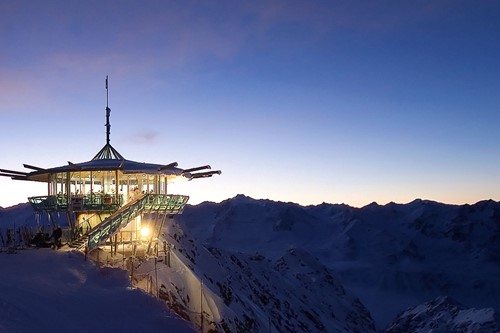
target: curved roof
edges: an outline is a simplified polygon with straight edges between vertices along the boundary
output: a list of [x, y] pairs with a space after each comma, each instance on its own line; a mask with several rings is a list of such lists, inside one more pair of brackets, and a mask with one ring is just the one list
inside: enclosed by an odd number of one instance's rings
[[68, 165], [46, 169], [39, 170], [32, 172], [27, 175], [28, 177], [46, 174], [51, 174], [63, 172], [94, 171], [110, 171], [119, 170], [126, 174], [139, 173], [152, 174], [174, 175], [178, 176], [183, 174], [184, 170], [176, 167], [177, 163], [166, 165], [138, 162], [124, 159], [120, 160], [116, 159], [100, 159], [98, 160], [92, 160], [87, 162], [75, 163], [68, 162]]
[[[68, 161], [68, 165], [50, 168], [47, 169], [24, 164], [24, 167], [36, 171], [28, 172], [24, 172], [8, 170], [0, 170], [0, 176], [7, 176], [17, 180], [26, 180], [44, 182], [49, 182], [49, 175], [58, 173], [71, 172], [84, 172], [113, 171], [118, 170], [125, 174], [138, 174], [161, 175], [179, 177], [184, 177], [189, 180], [199, 178], [210, 177], [215, 174], [221, 174], [220, 170], [213, 171], [195, 172], [210, 169], [212, 168], [208, 165], [193, 168], [185, 169], [178, 168], [177, 162], [164, 165], [160, 164], [140, 162], [125, 159], [108, 143], [92, 160], [80, 163], [73, 163]], [[104, 153], [106, 149], [111, 149], [114, 153], [111, 155]]]

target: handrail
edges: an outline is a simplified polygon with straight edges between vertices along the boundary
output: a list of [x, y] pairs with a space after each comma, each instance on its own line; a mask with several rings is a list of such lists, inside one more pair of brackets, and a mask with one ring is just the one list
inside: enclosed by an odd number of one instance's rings
[[[101, 194], [85, 194], [87, 195], [72, 196], [69, 202], [67, 196], [63, 195], [57, 195], [39, 196], [29, 197], [28, 200], [36, 211], [64, 211], [68, 209], [78, 211], [112, 210], [119, 209], [123, 201], [123, 195], [113, 196], [115, 195]], [[75, 199], [83, 199], [77, 206], [73, 206]]]
[[128, 203], [112, 214], [88, 233], [88, 250], [93, 250], [114, 235], [134, 218], [146, 210], [150, 212], [154, 210], [163, 214], [177, 214], [182, 213], [182, 211], [189, 198], [188, 196], [178, 195], [150, 194], [144, 194], [135, 200]]
[[142, 209], [141, 205], [147, 199], [147, 195], [143, 195], [138, 198], [128, 203], [112, 214], [88, 233], [88, 249], [90, 250], [94, 249], [111, 237], [130, 221], [133, 218], [137, 216]]

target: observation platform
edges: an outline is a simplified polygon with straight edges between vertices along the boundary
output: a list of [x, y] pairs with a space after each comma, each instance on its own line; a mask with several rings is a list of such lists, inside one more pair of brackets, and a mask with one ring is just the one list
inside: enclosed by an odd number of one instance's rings
[[[67, 196], [58, 195], [53, 196], [38, 196], [27, 198], [36, 212], [53, 212], [70, 210], [76, 212], [80, 211], [82, 212], [89, 211], [93, 212], [98, 211], [114, 212], [123, 206], [123, 195], [117, 197], [109, 195], [85, 195], [77, 197], [72, 197], [68, 203]], [[181, 195], [163, 194], [145, 194], [144, 208], [148, 210], [154, 210], [161, 213], [170, 214], [177, 214], [182, 211], [190, 196]]]
[[[189, 198], [188, 196], [167, 194], [168, 184], [178, 180], [190, 180], [206, 178], [221, 174], [221, 170], [212, 170], [210, 165], [187, 168], [179, 168], [177, 162], [164, 164], [140, 162], [124, 158], [110, 143], [110, 116], [111, 110], [108, 105], [108, 77], [106, 77], [106, 143], [98, 153], [89, 161], [73, 163], [69, 160], [67, 165], [45, 168], [28, 164], [22, 164], [28, 171], [0, 169], [0, 176], [9, 177], [14, 180], [33, 181], [47, 184], [47, 195], [28, 197], [29, 202], [37, 213], [46, 213], [55, 230], [56, 220], [53, 215], [65, 214], [70, 232], [68, 240], [74, 247], [91, 251], [106, 243], [111, 237], [123, 239], [123, 234], [128, 233], [128, 242], [141, 242], [144, 237], [140, 234], [143, 229], [151, 229], [158, 235], [165, 221], [182, 212]], [[155, 237], [149, 236], [149, 245]]]

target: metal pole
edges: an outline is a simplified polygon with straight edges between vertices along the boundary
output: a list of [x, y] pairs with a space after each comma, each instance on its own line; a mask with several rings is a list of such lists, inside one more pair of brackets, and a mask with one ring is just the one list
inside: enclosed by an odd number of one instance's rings
[[108, 87], [108, 76], [106, 76], [106, 126], [106, 143], [109, 144], [110, 140], [110, 130], [111, 124], [110, 126], [109, 120], [111, 109], [109, 108]]
[[166, 241], [163, 241], [163, 245], [164, 259], [164, 264], [168, 265], [167, 262], [167, 258], [166, 245]]
[[133, 282], [134, 274], [134, 268], [133, 257], [130, 257], [131, 269], [131, 279]]
[[203, 281], [201, 278], [200, 285], [200, 327], [201, 333], [203, 333], [204, 332], [203, 327], [203, 306], [202, 308], [203, 302]]
[[123, 240], [123, 234], [124, 233], [120, 232], [122, 245], [122, 255], [123, 267], [125, 267], [125, 242]]
[[156, 297], [159, 297], [158, 279], [157, 264], [157, 257], [155, 257], [155, 276], [156, 292]]
[[168, 267], [171, 267], [171, 246], [172, 245], [168, 244], [167, 253], [167, 257]]

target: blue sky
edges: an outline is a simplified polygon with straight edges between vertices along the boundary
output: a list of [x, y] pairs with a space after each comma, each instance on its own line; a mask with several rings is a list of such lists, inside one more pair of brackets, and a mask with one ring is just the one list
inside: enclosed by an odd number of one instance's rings
[[[4, 1], [0, 2], [0, 149], [2, 169], [23, 170], [22, 163], [50, 167], [90, 160], [105, 143], [105, 75], [110, 76], [111, 144], [128, 160], [166, 164], [176, 160], [183, 169], [206, 164], [223, 171], [223, 175], [174, 185], [172, 191], [191, 196], [191, 202], [220, 201], [240, 193], [255, 197], [306, 204], [339, 203], [361, 206], [371, 203], [408, 202], [418, 198], [454, 203], [472, 203], [485, 199], [500, 200], [500, 156], [498, 123], [500, 119], [500, 6], [496, 1], [43, 1]], [[44, 185], [14, 181], [0, 176], [0, 207], [26, 201], [27, 196], [46, 194]]]

